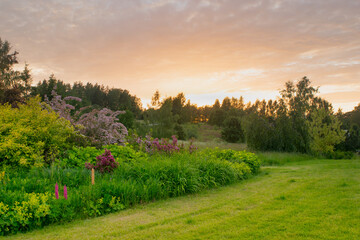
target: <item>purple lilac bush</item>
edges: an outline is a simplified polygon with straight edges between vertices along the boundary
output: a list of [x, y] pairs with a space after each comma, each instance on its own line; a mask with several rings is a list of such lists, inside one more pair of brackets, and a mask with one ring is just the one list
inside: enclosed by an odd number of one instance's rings
[[69, 96], [63, 98], [55, 92], [56, 87], [54, 87], [55, 90], [52, 90], [52, 98], [50, 102], [48, 98], [45, 94], [45, 101], [54, 111], [60, 115], [60, 117], [64, 118], [68, 120], [72, 123], [74, 124], [74, 120], [71, 116], [71, 110], [75, 110], [75, 107], [72, 105], [67, 103], [67, 101], [73, 100], [79, 102], [83, 100], [77, 97]]
[[85, 167], [88, 169], [92, 169], [93, 168], [101, 173], [111, 173], [118, 167], [119, 163], [115, 161], [115, 159], [111, 153], [111, 151], [106, 149], [105, 148], [105, 152], [103, 154], [96, 157], [97, 161], [98, 162], [94, 165], [90, 163], [85, 163]]
[[81, 102], [82, 100], [76, 97], [68, 96], [64, 98], [57, 94], [54, 89], [52, 92], [52, 98], [50, 102], [46, 95], [45, 98], [45, 102], [56, 112], [62, 117], [70, 121], [78, 130], [81, 134], [89, 138], [93, 144], [100, 145], [119, 144], [124, 145], [125, 139], [128, 134], [126, 127], [122, 123], [118, 122], [117, 116], [126, 112], [124, 111], [113, 111], [109, 109], [104, 108], [100, 110], [94, 108], [91, 112], [80, 115], [81, 111], [85, 109], [83, 108], [73, 114], [77, 118], [73, 118], [70, 112], [76, 108], [72, 105], [66, 102], [71, 100]]
[[109, 109], [105, 108], [100, 110], [95, 109], [88, 113], [82, 115], [76, 123], [85, 127], [79, 130], [81, 133], [89, 137], [94, 141], [103, 145], [118, 144], [124, 144], [125, 138], [128, 134], [126, 127], [122, 123], [118, 122], [116, 117], [120, 114], [124, 114], [126, 111], [113, 111]]

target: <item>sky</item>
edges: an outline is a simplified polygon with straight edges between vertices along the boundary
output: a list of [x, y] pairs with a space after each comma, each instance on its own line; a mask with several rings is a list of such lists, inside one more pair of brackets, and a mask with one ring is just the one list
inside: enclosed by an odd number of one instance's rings
[[49, 77], [53, 73], [59, 79], [67, 83], [78, 81], [102, 84], [111, 87], [126, 89], [141, 99], [145, 107], [157, 89], [162, 96], [174, 96], [181, 92], [194, 103], [199, 105], [213, 104], [216, 98], [221, 100], [226, 96], [238, 98], [243, 95], [245, 102], [260, 99], [275, 99], [287, 81], [296, 81], [307, 75], [314, 86], [319, 86], [319, 95], [331, 102], [336, 110], [340, 107], [345, 111], [351, 111], [360, 101], [360, 0], [79, 0], [75, 1], [59, 0], [0, 0], [0, 39], [9, 41], [15, 50], [19, 51], [20, 68], [27, 62], [32, 70], [34, 83]]

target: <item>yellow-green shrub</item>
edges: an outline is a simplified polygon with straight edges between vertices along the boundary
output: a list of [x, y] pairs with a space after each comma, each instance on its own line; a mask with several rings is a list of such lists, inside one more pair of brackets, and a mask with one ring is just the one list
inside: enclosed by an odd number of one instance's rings
[[25, 104], [20, 104], [18, 108], [13, 108], [9, 105], [0, 105], [0, 164], [13, 165], [18, 165], [26, 167], [33, 166], [41, 166], [46, 162], [50, 161], [62, 150], [68, 147], [67, 139], [74, 133], [74, 129], [70, 122], [62, 118], [45, 105], [41, 103], [39, 96], [31, 99]]
[[50, 215], [50, 207], [49, 203], [50, 193], [27, 193], [25, 197], [26, 200], [21, 202], [15, 202], [15, 204], [11, 206], [7, 205], [0, 201], [0, 229], [1, 235], [5, 235], [8, 233], [21, 231], [25, 230], [42, 225], [46, 216]]

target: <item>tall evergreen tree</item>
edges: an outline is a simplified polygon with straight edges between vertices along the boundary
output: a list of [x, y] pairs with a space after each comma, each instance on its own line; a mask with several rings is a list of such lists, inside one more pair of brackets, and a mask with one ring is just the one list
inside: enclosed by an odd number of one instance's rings
[[3, 41], [0, 37], [0, 103], [10, 103], [14, 108], [20, 102], [24, 102], [25, 98], [29, 93], [31, 86], [32, 78], [27, 64], [26, 63], [23, 71], [14, 70], [14, 65], [18, 63], [17, 57], [18, 53], [17, 51], [11, 52], [11, 45], [7, 40]]

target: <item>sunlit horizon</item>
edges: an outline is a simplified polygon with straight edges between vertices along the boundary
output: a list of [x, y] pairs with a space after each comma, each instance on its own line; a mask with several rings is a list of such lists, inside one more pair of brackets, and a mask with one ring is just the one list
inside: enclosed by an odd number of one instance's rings
[[127, 90], [141, 99], [145, 108], [155, 91], [159, 90], [162, 96], [175, 96], [182, 91], [193, 104], [200, 106], [211, 105], [218, 99], [244, 96], [244, 102], [266, 99], [275, 99], [287, 81], [295, 81], [307, 76], [315, 87], [320, 86], [319, 95], [331, 103], [336, 111], [340, 107], [344, 112], [353, 110], [360, 102], [360, 19], [357, 15], [360, 11], [360, 1], [292, 1], [278, 0], [274, 1], [256, 0], [237, 1], [233, 0], [213, 1], [142, 0], [130, 1], [78, 1], [74, 2], [60, 1], [7, 1], [0, 2], [0, 37], [4, 40], [8, 40], [19, 53], [20, 69], [26, 61], [32, 71], [34, 84], [47, 78], [53, 73], [55, 77], [67, 83], [88, 82]]

